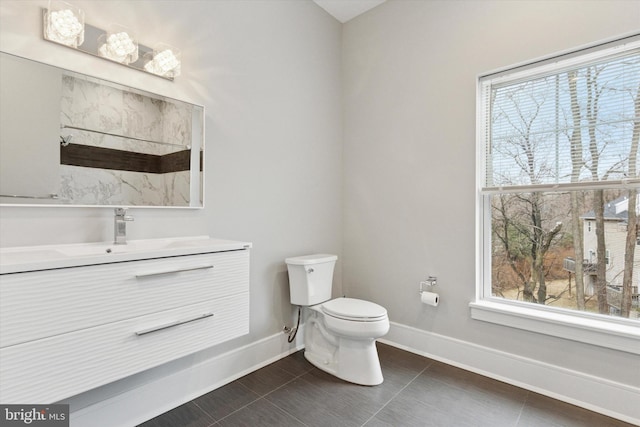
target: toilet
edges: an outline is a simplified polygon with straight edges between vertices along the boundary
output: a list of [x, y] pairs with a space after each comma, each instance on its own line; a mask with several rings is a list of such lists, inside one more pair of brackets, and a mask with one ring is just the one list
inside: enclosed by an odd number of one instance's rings
[[305, 358], [316, 367], [337, 377], [356, 384], [372, 386], [383, 383], [383, 377], [375, 343], [376, 339], [385, 335], [389, 329], [389, 321], [386, 309], [380, 305], [364, 300], [340, 297], [331, 300], [333, 273], [337, 255], [316, 254], [289, 258], [285, 260], [288, 270], [290, 284], [291, 304], [304, 307], [303, 314], [306, 318], [304, 334]]

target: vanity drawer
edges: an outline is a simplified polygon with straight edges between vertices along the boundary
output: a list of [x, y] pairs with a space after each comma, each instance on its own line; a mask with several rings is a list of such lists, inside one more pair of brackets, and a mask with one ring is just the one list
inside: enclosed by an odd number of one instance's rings
[[173, 257], [34, 272], [8, 274], [0, 276], [0, 348], [145, 315], [230, 295], [249, 292], [249, 249], [205, 254]]
[[0, 394], [2, 403], [21, 403], [28, 402], [51, 403], [184, 356], [249, 332], [249, 292], [239, 294], [162, 312], [56, 336], [0, 349]]

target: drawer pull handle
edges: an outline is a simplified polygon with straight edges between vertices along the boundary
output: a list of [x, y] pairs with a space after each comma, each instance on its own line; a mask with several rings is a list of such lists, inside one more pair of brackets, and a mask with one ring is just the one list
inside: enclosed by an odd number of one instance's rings
[[164, 324], [144, 329], [135, 332], [136, 336], [140, 336], [165, 329], [184, 324], [207, 318], [213, 317], [214, 313], [205, 313], [188, 319], [178, 320]]
[[199, 270], [210, 269], [214, 267], [213, 265], [201, 265], [203, 266], [186, 267], [155, 271], [139, 273], [134, 277], [141, 278], [160, 275], [171, 274], [175, 273], [192, 271]]

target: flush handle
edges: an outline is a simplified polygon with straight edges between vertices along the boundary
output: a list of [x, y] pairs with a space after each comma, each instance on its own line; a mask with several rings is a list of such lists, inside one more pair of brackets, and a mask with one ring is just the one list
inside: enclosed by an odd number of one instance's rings
[[313, 268], [309, 268], [306, 270], [308, 274], [313, 273], [314, 271], [314, 269]]

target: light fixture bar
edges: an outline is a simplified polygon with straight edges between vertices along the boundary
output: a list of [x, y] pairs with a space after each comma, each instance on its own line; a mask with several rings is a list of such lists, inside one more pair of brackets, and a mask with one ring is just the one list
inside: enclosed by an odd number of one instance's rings
[[[130, 45], [122, 34], [117, 36], [120, 46], [115, 39], [114, 41], [112, 57], [109, 57], [110, 52], [105, 55], [100, 52], [101, 47], [105, 44], [109, 31], [104, 30], [84, 22], [83, 40], [78, 42], [77, 45], [65, 43], [66, 39], [61, 41], [55, 37], [51, 37], [51, 33], [47, 30], [48, 9], [42, 8], [43, 24], [43, 38], [51, 42], [112, 62], [168, 80], [173, 81], [176, 76], [180, 74], [180, 59], [178, 50], [174, 49], [171, 51], [177, 53], [175, 56], [178, 63], [172, 70], [166, 71], [166, 68], [158, 68], [154, 65], [149, 67], [144, 67], [148, 62], [152, 61], [156, 58], [156, 54], [163, 51], [137, 43], [137, 55], [132, 55], [133, 52], [129, 52], [130, 58], [125, 58], [122, 62], [118, 59], [123, 59], [123, 56], [119, 56], [119, 52], [130, 51]], [[130, 38], [131, 44], [135, 43], [135, 36], [127, 33]]]

